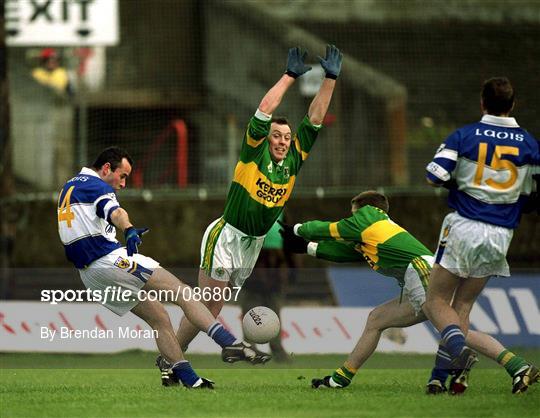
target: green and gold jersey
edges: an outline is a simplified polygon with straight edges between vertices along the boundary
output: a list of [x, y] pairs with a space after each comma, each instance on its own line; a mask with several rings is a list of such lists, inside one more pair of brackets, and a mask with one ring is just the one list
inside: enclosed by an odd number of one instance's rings
[[352, 217], [335, 222], [313, 221], [303, 223], [297, 233], [304, 238], [311, 241], [320, 241], [316, 253], [316, 257], [337, 262], [354, 262], [365, 259], [372, 268], [383, 275], [393, 277], [401, 281], [408, 265], [415, 259], [425, 255], [432, 256], [433, 254], [419, 241], [402, 227], [392, 221], [386, 213], [378, 208], [367, 205], [356, 211]]
[[247, 235], [256, 236], [261, 236], [266, 234], [278, 218], [291, 195], [299, 170], [306, 159], [316, 139], [320, 126], [314, 126], [306, 115], [292, 139], [289, 151], [285, 159], [279, 163], [275, 163], [271, 158], [267, 137], [270, 129], [270, 120], [262, 120], [254, 115], [250, 121], [241, 148], [240, 159], [236, 166], [233, 181], [229, 190], [223, 217], [225, 221]]

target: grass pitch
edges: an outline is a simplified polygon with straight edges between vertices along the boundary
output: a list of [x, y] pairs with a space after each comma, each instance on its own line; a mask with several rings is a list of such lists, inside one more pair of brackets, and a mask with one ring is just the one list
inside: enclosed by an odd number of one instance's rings
[[[525, 395], [511, 395], [511, 380], [504, 370], [485, 359], [472, 371], [471, 386], [462, 397], [441, 396], [431, 397], [423, 394], [433, 356], [386, 354], [376, 354], [356, 376], [351, 386], [342, 390], [314, 390], [309, 387], [311, 378], [325, 375], [341, 364], [346, 356], [297, 356], [290, 365], [270, 364], [263, 366], [225, 365], [215, 356], [189, 356], [198, 374], [216, 381], [215, 391], [189, 390], [178, 387], [161, 388], [157, 369], [152, 366], [155, 354], [140, 352], [129, 352], [116, 355], [1, 354], [0, 417], [18, 416], [151, 417], [183, 416], [188, 417], [348, 417], [354, 416], [377, 417], [517, 417], [538, 416], [540, 401], [540, 384], [532, 387]], [[521, 351], [530, 360], [540, 364], [540, 351]]]

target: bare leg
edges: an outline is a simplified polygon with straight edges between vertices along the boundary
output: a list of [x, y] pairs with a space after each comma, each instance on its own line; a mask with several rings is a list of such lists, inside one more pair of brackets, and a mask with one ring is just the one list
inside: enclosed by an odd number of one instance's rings
[[431, 272], [429, 284], [427, 292], [426, 301], [423, 307], [423, 311], [440, 333], [448, 326], [454, 324], [460, 324], [460, 319], [457, 313], [450, 304], [455, 291], [460, 283], [459, 278], [438, 264], [435, 264]]
[[347, 360], [348, 365], [356, 369], [360, 368], [372, 354], [378, 345], [383, 330], [392, 327], [407, 327], [427, 320], [421, 312], [417, 317], [414, 310], [410, 304], [406, 302], [399, 303], [399, 297], [374, 308], [370, 313], [365, 328], [354, 349], [350, 354]]
[[[188, 346], [198, 333], [201, 328], [198, 328], [191, 318], [187, 314], [182, 319], [176, 335], [176, 337], [182, 349], [186, 350]], [[220, 281], [209, 278], [202, 270], [199, 270], [199, 286], [201, 289], [208, 288], [212, 289], [216, 287], [223, 289], [228, 286], [228, 282]], [[219, 314], [224, 304], [224, 299], [219, 297], [217, 301], [213, 300], [203, 302], [211, 314], [212, 318], [209, 325], [215, 321], [215, 319]]]
[[193, 295], [193, 292], [186, 292], [183, 290], [190, 287], [183, 283], [178, 278], [163, 268], [157, 268], [154, 272], [143, 288], [143, 290], [164, 290], [168, 291], [166, 296], [161, 294], [163, 301], [167, 301], [178, 305], [183, 311], [186, 317], [193, 323], [197, 330], [202, 330], [206, 332], [211, 325], [215, 322], [215, 317], [201, 301], [197, 301], [192, 297], [184, 299], [184, 295]]
[[469, 327], [469, 314], [477, 298], [485, 286], [489, 279], [489, 278], [476, 278], [460, 279], [460, 284], [456, 291], [452, 305], [458, 316], [460, 321], [460, 327], [465, 336], [467, 334]]
[[477, 331], [469, 330], [469, 331], [466, 337], [466, 341], [467, 345], [487, 357], [496, 361], [498, 356], [505, 348], [499, 341], [487, 334]]
[[175, 336], [173, 328], [168, 315], [164, 307], [160, 302], [154, 301], [142, 301], [130, 311], [145, 321], [152, 329], [157, 331], [156, 343], [161, 354], [172, 364], [184, 359], [183, 353]]

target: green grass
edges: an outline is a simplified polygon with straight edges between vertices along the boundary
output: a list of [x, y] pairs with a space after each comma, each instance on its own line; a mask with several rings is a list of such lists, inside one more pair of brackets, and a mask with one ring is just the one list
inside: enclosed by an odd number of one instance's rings
[[[109, 416], [128, 417], [155, 416], [248, 417], [333, 417], [368, 416], [411, 417], [515, 417], [537, 416], [540, 402], [540, 384], [519, 397], [510, 393], [511, 381], [505, 371], [497, 367], [485, 367], [491, 364], [485, 358], [472, 373], [471, 386], [463, 397], [438, 396], [430, 398], [423, 393], [431, 362], [431, 356], [386, 354], [377, 354], [358, 374], [350, 387], [342, 390], [314, 390], [309, 387], [310, 378], [323, 376], [342, 362], [345, 356], [298, 356], [290, 366], [281, 365], [248, 367], [235, 365], [224, 365], [214, 356], [190, 356], [199, 374], [216, 381], [215, 391], [186, 390], [178, 387], [165, 388], [160, 386], [157, 369], [152, 368], [153, 353], [129, 352], [115, 355], [0, 354], [1, 365], [0, 394], [0, 416]], [[525, 354], [532, 361], [539, 362], [540, 352], [529, 351]], [[44, 368], [32, 369], [28, 367], [39, 366]]]

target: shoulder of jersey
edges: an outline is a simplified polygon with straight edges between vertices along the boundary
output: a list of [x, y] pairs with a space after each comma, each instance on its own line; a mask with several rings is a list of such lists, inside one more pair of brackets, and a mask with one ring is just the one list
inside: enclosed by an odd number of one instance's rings
[[75, 186], [72, 196], [77, 198], [81, 202], [91, 202], [103, 195], [106, 194], [114, 193], [114, 189], [108, 184], [99, 178], [89, 176], [87, 181], [81, 182], [76, 182], [66, 184]]

